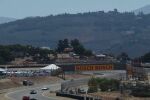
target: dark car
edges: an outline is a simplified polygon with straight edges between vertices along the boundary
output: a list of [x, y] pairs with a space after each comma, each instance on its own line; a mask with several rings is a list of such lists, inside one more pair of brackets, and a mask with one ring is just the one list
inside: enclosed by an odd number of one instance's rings
[[30, 94], [36, 94], [38, 93], [34, 90], [32, 90], [31, 89]]
[[28, 80], [28, 85], [31, 86], [33, 85], [33, 82], [29, 81]]
[[24, 86], [30, 86], [34, 85], [34, 83], [30, 81], [26, 80], [22, 80], [24, 81], [22, 82]]
[[28, 85], [28, 81], [27, 80], [23, 80], [23, 82], [22, 82], [24, 86], [27, 86]]
[[83, 89], [78, 89], [78, 92], [82, 94], [86, 94], [86, 91]]
[[30, 100], [30, 97], [28, 96], [24, 96], [23, 95], [22, 100]]

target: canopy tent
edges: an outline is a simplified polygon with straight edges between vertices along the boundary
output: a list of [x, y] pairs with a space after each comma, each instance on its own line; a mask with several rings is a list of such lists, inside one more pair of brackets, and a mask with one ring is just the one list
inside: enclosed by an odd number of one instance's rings
[[56, 70], [60, 68], [61, 67], [59, 67], [54, 64], [51, 64], [45, 67], [41, 68], [41, 70]]
[[100, 54], [96, 55], [96, 57], [105, 57], [107, 56], [103, 54]]

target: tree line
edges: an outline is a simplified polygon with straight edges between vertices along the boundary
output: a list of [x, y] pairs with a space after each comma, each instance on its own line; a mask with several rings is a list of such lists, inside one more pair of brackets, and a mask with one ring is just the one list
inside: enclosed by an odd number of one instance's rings
[[44, 63], [51, 61], [50, 60], [48, 56], [48, 54], [53, 54], [55, 57], [57, 53], [69, 53], [64, 51], [66, 47], [67, 48], [72, 48], [72, 52], [73, 52], [78, 55], [81, 56], [89, 56], [93, 55], [91, 50], [89, 50], [85, 49], [85, 48], [80, 42], [78, 39], [75, 39], [70, 41], [67, 39], [63, 39], [65, 40], [59, 40], [57, 45], [56, 49], [49, 49], [51, 50], [47, 49], [43, 49], [39, 47], [35, 47], [30, 45], [22, 45], [18, 44], [14, 45], [0, 45], [0, 64], [5, 64], [15, 59], [16, 58], [32, 57], [34, 62], [35, 61], [41, 63], [41, 62]]
[[[53, 54], [56, 58], [56, 54], [59, 53], [69, 53], [67, 52], [69, 51], [65, 51], [65, 48], [69, 48], [72, 50], [70, 51], [68, 52], [72, 52], [77, 55], [80, 56], [88, 56], [86, 57], [94, 56], [94, 55], [91, 50], [85, 48], [81, 42], [77, 39], [70, 40], [70, 41], [67, 39], [62, 39], [64, 40], [59, 40], [57, 44], [56, 49], [51, 50], [47, 49], [43, 49], [39, 47], [35, 47], [30, 45], [22, 45], [18, 44], [14, 45], [0, 45], [0, 64], [5, 64], [15, 59], [16, 58], [21, 58], [28, 57], [32, 56], [33, 60], [33, 61], [42, 62], [42, 63], [47, 62], [50, 60], [48, 56], [48, 54]], [[131, 59], [128, 55], [128, 54], [124, 52], [122, 53], [116, 57], [121, 63], [125, 65], [128, 60], [137, 60], [141, 62], [150, 62], [150, 52], [145, 54], [142, 56], [135, 58]], [[116, 56], [112, 55], [113, 56], [115, 57]]]
[[15, 59], [16, 58], [21, 58], [28, 57], [32, 56], [35, 61], [38, 59], [36, 58], [40, 59], [44, 59], [44, 60], [48, 59], [48, 56], [47, 55], [51, 53], [55, 53], [54, 52], [53, 50], [42, 49], [38, 47], [34, 47], [30, 45], [24, 45], [26, 46], [17, 44], [15, 45], [0, 45], [0, 64], [5, 64]]

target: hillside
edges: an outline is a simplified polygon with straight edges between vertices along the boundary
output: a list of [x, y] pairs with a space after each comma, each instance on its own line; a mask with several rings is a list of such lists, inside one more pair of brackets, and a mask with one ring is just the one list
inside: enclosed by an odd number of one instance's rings
[[147, 5], [145, 6], [135, 10], [135, 12], [134, 10], [135, 14], [137, 14], [141, 12], [143, 12], [145, 14], [150, 14], [150, 5]]
[[0, 24], [7, 23], [13, 21], [17, 20], [14, 18], [2, 17], [0, 17]]
[[123, 13], [119, 13], [116, 9], [114, 11], [104, 12], [105, 11], [93, 12], [86, 13], [72, 14], [64, 14], [55, 16], [51, 15], [46, 17], [37, 17], [27, 18], [13, 22], [8, 23], [0, 25], [0, 44], [30, 44], [36, 46], [50, 46], [51, 48], [55, 48], [57, 43], [59, 39], [63, 39], [65, 38], [72, 39], [77, 38], [88, 48], [93, 50], [97, 52], [107, 52], [111, 53], [118, 54], [121, 52], [125, 52], [129, 53], [130, 56], [139, 56], [149, 51], [150, 51], [150, 33], [149, 35], [150, 29], [150, 15], [134, 15], [134, 13], [127, 12]]

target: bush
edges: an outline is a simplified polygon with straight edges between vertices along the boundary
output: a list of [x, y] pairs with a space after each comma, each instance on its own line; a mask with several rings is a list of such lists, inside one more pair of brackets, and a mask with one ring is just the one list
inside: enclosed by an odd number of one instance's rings
[[99, 87], [101, 90], [102, 91], [108, 91], [108, 90], [110, 91], [114, 91], [119, 90], [119, 86], [120, 82], [117, 80], [113, 79], [99, 78], [94, 78], [92, 77], [89, 81], [88, 85], [89, 87], [88, 92], [91, 92], [89, 93], [93, 92], [97, 92]]

